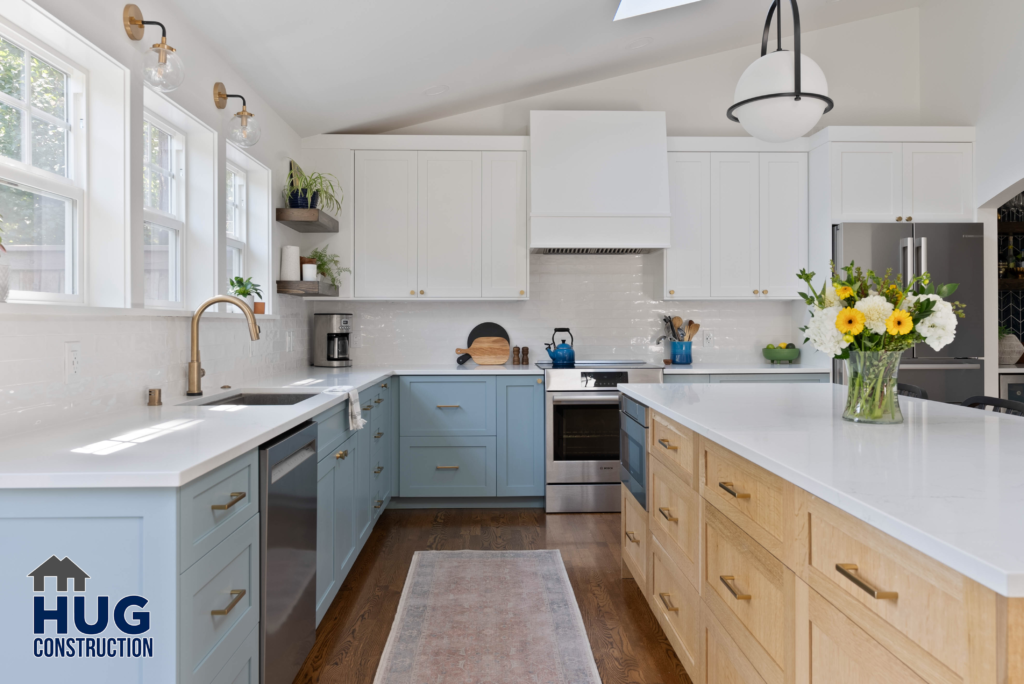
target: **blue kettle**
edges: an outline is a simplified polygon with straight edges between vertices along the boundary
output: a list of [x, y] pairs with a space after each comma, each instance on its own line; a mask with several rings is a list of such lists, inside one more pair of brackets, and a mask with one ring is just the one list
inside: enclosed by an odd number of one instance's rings
[[561, 332], [568, 333], [572, 343], [574, 343], [574, 339], [571, 332], [568, 328], [556, 328], [553, 334], [551, 343], [545, 343], [546, 350], [552, 361], [553, 368], [570, 368], [574, 367], [575, 361], [575, 356], [572, 344], [566, 344], [565, 339], [561, 339], [561, 344], [556, 344], [555, 339], [555, 335]]

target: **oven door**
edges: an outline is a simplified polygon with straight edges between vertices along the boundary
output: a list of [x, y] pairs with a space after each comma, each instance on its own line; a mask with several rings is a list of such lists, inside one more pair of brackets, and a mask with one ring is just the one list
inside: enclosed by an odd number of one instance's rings
[[551, 484], [568, 483], [614, 483], [620, 481], [619, 468], [620, 427], [619, 422], [619, 392], [549, 392], [546, 396], [546, 466], [547, 482]]

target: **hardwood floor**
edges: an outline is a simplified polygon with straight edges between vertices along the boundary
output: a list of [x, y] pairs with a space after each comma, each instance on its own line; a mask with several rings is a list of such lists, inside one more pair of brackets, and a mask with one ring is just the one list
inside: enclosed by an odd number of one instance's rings
[[413, 553], [418, 550], [559, 549], [575, 593], [603, 684], [691, 683], [635, 582], [620, 578], [619, 514], [568, 514], [546, 515], [542, 509], [434, 509], [385, 511], [317, 631], [316, 642], [295, 684], [372, 684], [396, 611]]

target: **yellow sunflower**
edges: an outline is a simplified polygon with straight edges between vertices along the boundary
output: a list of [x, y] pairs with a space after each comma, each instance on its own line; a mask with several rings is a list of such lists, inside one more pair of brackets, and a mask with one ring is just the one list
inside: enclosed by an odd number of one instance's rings
[[894, 336], [907, 334], [911, 332], [913, 328], [912, 316], [909, 312], [902, 310], [895, 310], [886, 321], [886, 328], [889, 334]]
[[839, 331], [845, 335], [858, 335], [863, 331], [865, 320], [865, 315], [860, 311], [853, 308], [847, 307], [840, 312], [836, 320], [836, 326]]
[[836, 289], [836, 295], [841, 299], [846, 299], [853, 296], [854, 290], [849, 286], [844, 285]]

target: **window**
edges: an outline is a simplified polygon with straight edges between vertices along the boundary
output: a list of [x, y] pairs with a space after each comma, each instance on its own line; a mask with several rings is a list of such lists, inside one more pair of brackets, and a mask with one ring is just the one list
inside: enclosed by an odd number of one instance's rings
[[182, 292], [183, 261], [185, 232], [182, 219], [184, 207], [183, 188], [184, 137], [147, 111], [143, 127], [143, 184], [144, 218], [143, 248], [144, 252], [144, 298], [147, 306], [181, 308], [183, 299]]
[[3, 243], [9, 252], [3, 257], [10, 268], [11, 300], [80, 301], [79, 215], [83, 198], [81, 173], [75, 173], [74, 136], [69, 123], [76, 99], [81, 107], [81, 76], [72, 77], [73, 69], [54, 58], [43, 56], [23, 41], [0, 34], [0, 212]]
[[246, 228], [246, 173], [236, 166], [228, 163], [226, 171], [226, 264], [228, 279], [240, 276], [245, 278]]

